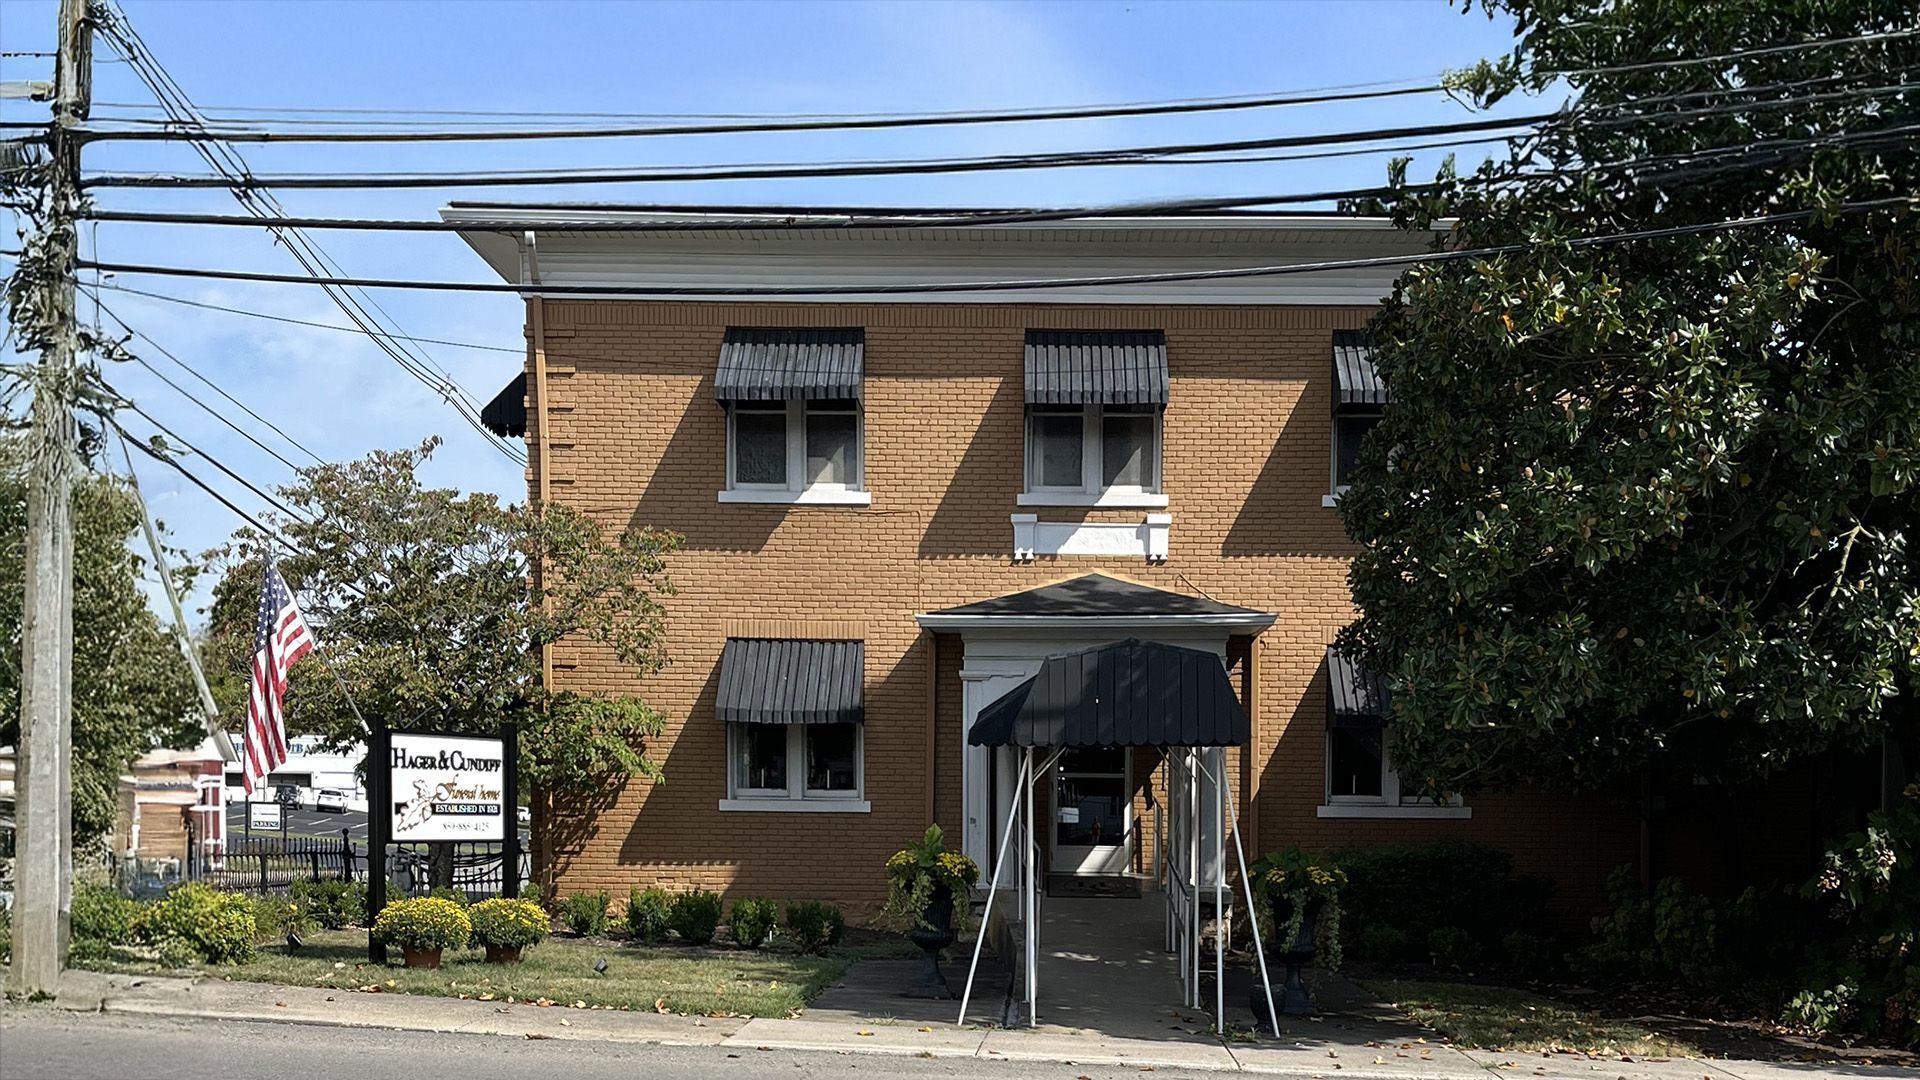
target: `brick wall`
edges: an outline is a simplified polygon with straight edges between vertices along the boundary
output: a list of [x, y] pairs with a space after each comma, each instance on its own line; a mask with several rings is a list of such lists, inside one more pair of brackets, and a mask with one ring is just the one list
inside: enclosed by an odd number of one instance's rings
[[[635, 780], [588, 803], [557, 808], [553, 860], [562, 892], [652, 884], [709, 886], [733, 893], [820, 897], [866, 911], [883, 893], [881, 861], [926, 826], [929, 787], [935, 818], [952, 828], [960, 819], [960, 639], [941, 635], [932, 716], [927, 687], [931, 641], [912, 616], [1097, 570], [1280, 615], [1259, 646], [1257, 835], [1262, 848], [1469, 836], [1505, 845], [1522, 870], [1558, 877], [1564, 898], [1585, 907], [1608, 869], [1634, 856], [1633, 815], [1607, 800], [1522, 795], [1474, 799], [1471, 821], [1322, 820], [1314, 814], [1323, 794], [1324, 648], [1353, 613], [1344, 579], [1351, 549], [1336, 512], [1321, 505], [1328, 486], [1332, 330], [1363, 325], [1368, 308], [760, 305], [648, 302], [548, 302], [545, 312], [550, 403], [529, 410], [529, 446], [550, 425], [552, 497], [590, 512], [607, 526], [650, 525], [682, 532], [686, 548], [672, 560], [668, 668], [643, 680], [590, 645], [556, 647], [553, 680], [564, 689], [640, 694], [670, 719], [651, 751], [665, 763], [664, 784]], [[1163, 481], [1172, 517], [1170, 559], [1155, 567], [1134, 559], [1072, 557], [1013, 563], [1009, 518], [1023, 484], [1023, 339], [1027, 328], [1158, 329], [1166, 331], [1172, 388], [1164, 422]], [[724, 813], [726, 732], [712, 712], [719, 656], [730, 622], [787, 618], [848, 620], [860, 626], [866, 645], [865, 777], [871, 814]], [[722, 334], [727, 325], [865, 327], [865, 473], [871, 508], [718, 504], [725, 471], [725, 420], [710, 391]], [[1142, 512], [1043, 508], [1042, 520], [1138, 521]]]

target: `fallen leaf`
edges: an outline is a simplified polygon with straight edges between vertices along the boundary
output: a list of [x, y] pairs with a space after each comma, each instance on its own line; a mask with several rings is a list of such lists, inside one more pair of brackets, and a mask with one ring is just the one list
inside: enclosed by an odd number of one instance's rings
[[283, 1008], [287, 1007], [286, 1002], [282, 1001], [275, 1001], [275, 1007]]
[[657, 997], [654, 1003], [654, 1008], [657, 1013], [665, 1014], [670, 1011], [666, 1006], [664, 997]]
[[523, 1037], [527, 1040], [551, 1040], [553, 1036], [542, 1033], [528, 1033]]
[[862, 1037], [869, 1037], [873, 1036], [874, 1032], [870, 1030], [860, 1030], [855, 1033]]
[[567, 1019], [563, 1018], [559, 1022], [561, 1026], [571, 1026], [571, 1021]]

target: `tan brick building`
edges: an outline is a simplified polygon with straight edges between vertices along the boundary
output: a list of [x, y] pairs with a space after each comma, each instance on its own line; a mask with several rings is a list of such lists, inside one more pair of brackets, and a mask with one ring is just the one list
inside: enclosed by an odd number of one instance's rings
[[[1056, 651], [1135, 636], [1218, 651], [1253, 722], [1250, 746], [1228, 753], [1245, 831], [1257, 850], [1467, 837], [1508, 848], [1521, 871], [1555, 877], [1563, 904], [1591, 907], [1607, 870], [1635, 859], [1639, 824], [1630, 804], [1523, 793], [1437, 806], [1399, 795], [1387, 733], [1363, 716], [1331, 717], [1328, 644], [1353, 614], [1344, 575], [1352, 549], [1333, 503], [1344, 456], [1380, 405], [1355, 338], [1399, 267], [1355, 262], [1423, 251], [1428, 241], [1373, 220], [1251, 215], [958, 226], [939, 222], [863, 226], [857, 217], [689, 218], [592, 208], [456, 205], [445, 212], [502, 277], [527, 286], [604, 287], [605, 294], [528, 299], [528, 372], [488, 408], [489, 421], [527, 439], [530, 494], [584, 508], [610, 527], [650, 524], [686, 537], [672, 568], [667, 669], [643, 679], [589, 647], [556, 649], [550, 678], [564, 689], [639, 694], [671, 719], [657, 746], [667, 782], [638, 781], [555, 815], [548, 852], [562, 892], [661, 883], [871, 907], [884, 893], [883, 859], [935, 821], [979, 859], [991, 854], [1010, 759], [965, 743], [969, 720]], [[1078, 753], [1044, 792], [1052, 873], [1153, 875], [1157, 757], [1138, 751]], [[971, 292], [887, 292], [924, 282], [1021, 282], [1054, 277], [1129, 279], [1073, 288], [1011, 285]], [[1334, 261], [1336, 268], [1261, 276], [1137, 280], [1149, 276]], [[1107, 576], [978, 610], [967, 606], [1097, 574]]]

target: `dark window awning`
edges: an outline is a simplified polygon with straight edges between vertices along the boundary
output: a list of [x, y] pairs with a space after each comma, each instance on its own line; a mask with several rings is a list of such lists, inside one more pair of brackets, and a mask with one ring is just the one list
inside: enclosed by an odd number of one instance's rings
[[848, 400], [862, 397], [864, 332], [861, 328], [730, 328], [725, 332], [715, 377], [715, 399], [724, 401]]
[[527, 429], [526, 397], [527, 393], [527, 375], [523, 372], [514, 377], [501, 391], [482, 408], [480, 418], [483, 425], [494, 434], [504, 437], [523, 437]]
[[728, 638], [722, 654], [716, 705], [719, 719], [726, 722], [759, 723], [827, 723], [860, 722], [863, 717], [864, 646], [862, 641], [764, 638]]
[[1249, 722], [1217, 653], [1140, 640], [1136, 638], [1050, 657], [1043, 661], [1038, 673], [983, 709], [967, 735], [970, 745], [1074, 747], [1121, 746], [1243, 746], [1249, 739]]
[[1165, 335], [1160, 331], [1095, 332], [1029, 330], [1025, 339], [1025, 391], [1027, 404], [1078, 405], [1095, 404], [1167, 406], [1168, 400], [1168, 374]]
[[1325, 653], [1329, 687], [1329, 728], [1375, 730], [1386, 727], [1390, 713], [1390, 694], [1385, 680], [1330, 646]]
[[1377, 373], [1374, 362], [1375, 351], [1372, 342], [1363, 332], [1342, 330], [1333, 333], [1333, 363], [1337, 393], [1335, 401], [1336, 412], [1353, 411], [1377, 411], [1389, 403], [1389, 393]]

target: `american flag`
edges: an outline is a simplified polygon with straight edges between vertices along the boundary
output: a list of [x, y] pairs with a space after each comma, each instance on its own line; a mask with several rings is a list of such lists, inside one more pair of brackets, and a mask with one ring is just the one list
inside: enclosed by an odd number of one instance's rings
[[282, 706], [290, 667], [314, 648], [314, 641], [289, 590], [272, 560], [267, 560], [264, 571], [249, 684], [250, 692], [246, 716], [243, 782], [249, 797], [271, 772], [287, 760], [287, 742]]

